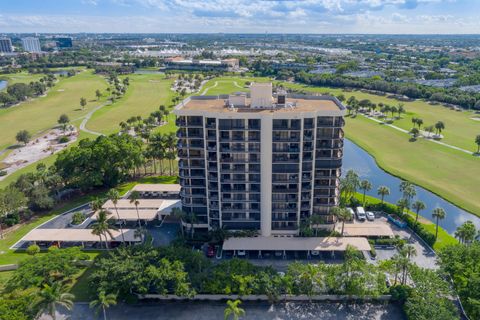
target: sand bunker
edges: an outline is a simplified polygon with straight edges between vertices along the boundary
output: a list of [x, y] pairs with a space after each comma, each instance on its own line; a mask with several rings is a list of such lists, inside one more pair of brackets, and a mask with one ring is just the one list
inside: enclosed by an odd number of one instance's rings
[[78, 131], [68, 131], [64, 134], [71, 140], [66, 143], [58, 143], [58, 138], [64, 135], [63, 131], [59, 129], [54, 129], [46, 133], [45, 133], [29, 142], [27, 145], [20, 147], [12, 151], [2, 162], [3, 166], [7, 167], [2, 170], [7, 172], [7, 175], [0, 177], [0, 181], [12, 173], [20, 169], [47, 157], [65, 148], [77, 139], [78, 135]]

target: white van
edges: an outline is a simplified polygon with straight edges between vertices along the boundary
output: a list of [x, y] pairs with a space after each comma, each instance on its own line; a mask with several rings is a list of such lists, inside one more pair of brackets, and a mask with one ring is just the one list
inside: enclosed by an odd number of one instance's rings
[[361, 221], [365, 221], [366, 219], [366, 213], [363, 207], [357, 207], [356, 210], [356, 215], [358, 220]]

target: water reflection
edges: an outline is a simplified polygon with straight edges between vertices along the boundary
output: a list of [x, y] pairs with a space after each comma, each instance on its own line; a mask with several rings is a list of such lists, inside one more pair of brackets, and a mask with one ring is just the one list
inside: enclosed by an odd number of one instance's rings
[[[378, 197], [377, 192], [378, 187], [382, 185], [386, 186], [390, 188], [390, 195], [385, 197], [385, 201], [395, 203], [403, 196], [399, 190], [399, 185], [401, 180], [387, 173], [378, 167], [373, 157], [365, 151], [349, 140], [345, 140], [343, 167], [343, 173], [350, 169], [355, 170], [361, 178], [367, 179], [372, 183], [373, 187], [367, 194], [373, 196]], [[427, 208], [420, 213], [420, 215], [432, 221], [432, 210], [437, 207], [442, 207], [447, 213], [446, 218], [439, 223], [443, 228], [451, 234], [455, 232], [456, 228], [469, 219], [475, 224], [477, 228], [480, 228], [480, 218], [454, 205], [432, 193], [420, 187], [416, 187], [417, 193], [417, 199], [423, 201]]]

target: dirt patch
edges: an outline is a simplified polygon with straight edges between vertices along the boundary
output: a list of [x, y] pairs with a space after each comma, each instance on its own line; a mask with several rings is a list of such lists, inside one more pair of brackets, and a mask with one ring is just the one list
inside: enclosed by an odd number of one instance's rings
[[472, 117], [471, 119], [475, 121], [480, 121], [480, 118], [478, 117]]
[[[5, 167], [4, 171], [6, 171], [7, 175], [0, 177], [0, 181], [12, 173], [20, 169], [47, 157], [67, 147], [68, 145], [76, 140], [78, 136], [78, 132], [73, 127], [73, 131], [71, 130], [64, 132], [59, 129], [54, 129], [47, 132], [29, 142], [27, 145], [19, 147], [10, 153], [0, 164]], [[58, 139], [64, 135], [68, 137], [69, 141], [65, 143], [59, 143]]]

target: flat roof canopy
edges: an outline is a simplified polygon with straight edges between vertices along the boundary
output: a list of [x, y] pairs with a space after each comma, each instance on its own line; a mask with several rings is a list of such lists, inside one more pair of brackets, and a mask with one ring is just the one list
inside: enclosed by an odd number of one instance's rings
[[178, 184], [138, 184], [134, 186], [132, 190], [134, 191], [145, 192], [172, 192], [179, 193], [181, 188], [182, 187]]
[[[157, 209], [157, 210], [161, 207], [164, 200], [160, 199], [138, 199], [139, 205], [138, 203], [138, 208], [141, 209]], [[130, 199], [119, 199], [116, 205], [117, 209], [136, 209], [135, 204], [130, 202]], [[112, 201], [108, 200], [102, 207], [102, 208], [112, 210], [116, 209]]]
[[[392, 230], [389, 225], [382, 223], [370, 223], [366, 222], [364, 223], [345, 224], [344, 229], [344, 236], [375, 237], [375, 236], [380, 237], [394, 237], [394, 234]], [[341, 225], [339, 229], [337, 226], [337, 231], [341, 232]]]
[[[48, 241], [71, 242], [96, 242], [100, 240], [97, 235], [92, 234], [92, 229], [35, 229], [31, 231], [20, 240], [25, 241]], [[138, 242], [142, 240], [138, 237], [136, 238], [134, 237], [135, 231], [134, 229], [123, 229], [123, 233], [126, 241], [131, 242]], [[114, 241], [122, 241], [122, 236], [120, 230], [110, 230], [114, 238], [107, 237], [109, 242]]]
[[[107, 211], [111, 213], [107, 217], [114, 220], [118, 220], [118, 215], [120, 218], [120, 220], [137, 221], [139, 216], [141, 220], [145, 220], [149, 221], [154, 220], [157, 216], [159, 210], [153, 209], [139, 209], [137, 214], [137, 209], [119, 209], [117, 217], [117, 213], [114, 209]], [[98, 212], [92, 216], [92, 219], [97, 220]]]
[[350, 245], [361, 251], [367, 251], [371, 248], [366, 238], [358, 237], [313, 237], [309, 238], [293, 237], [253, 237], [249, 238], [230, 238], [224, 241], [223, 250], [241, 250], [284, 251], [340, 251], [345, 251], [348, 245]]

